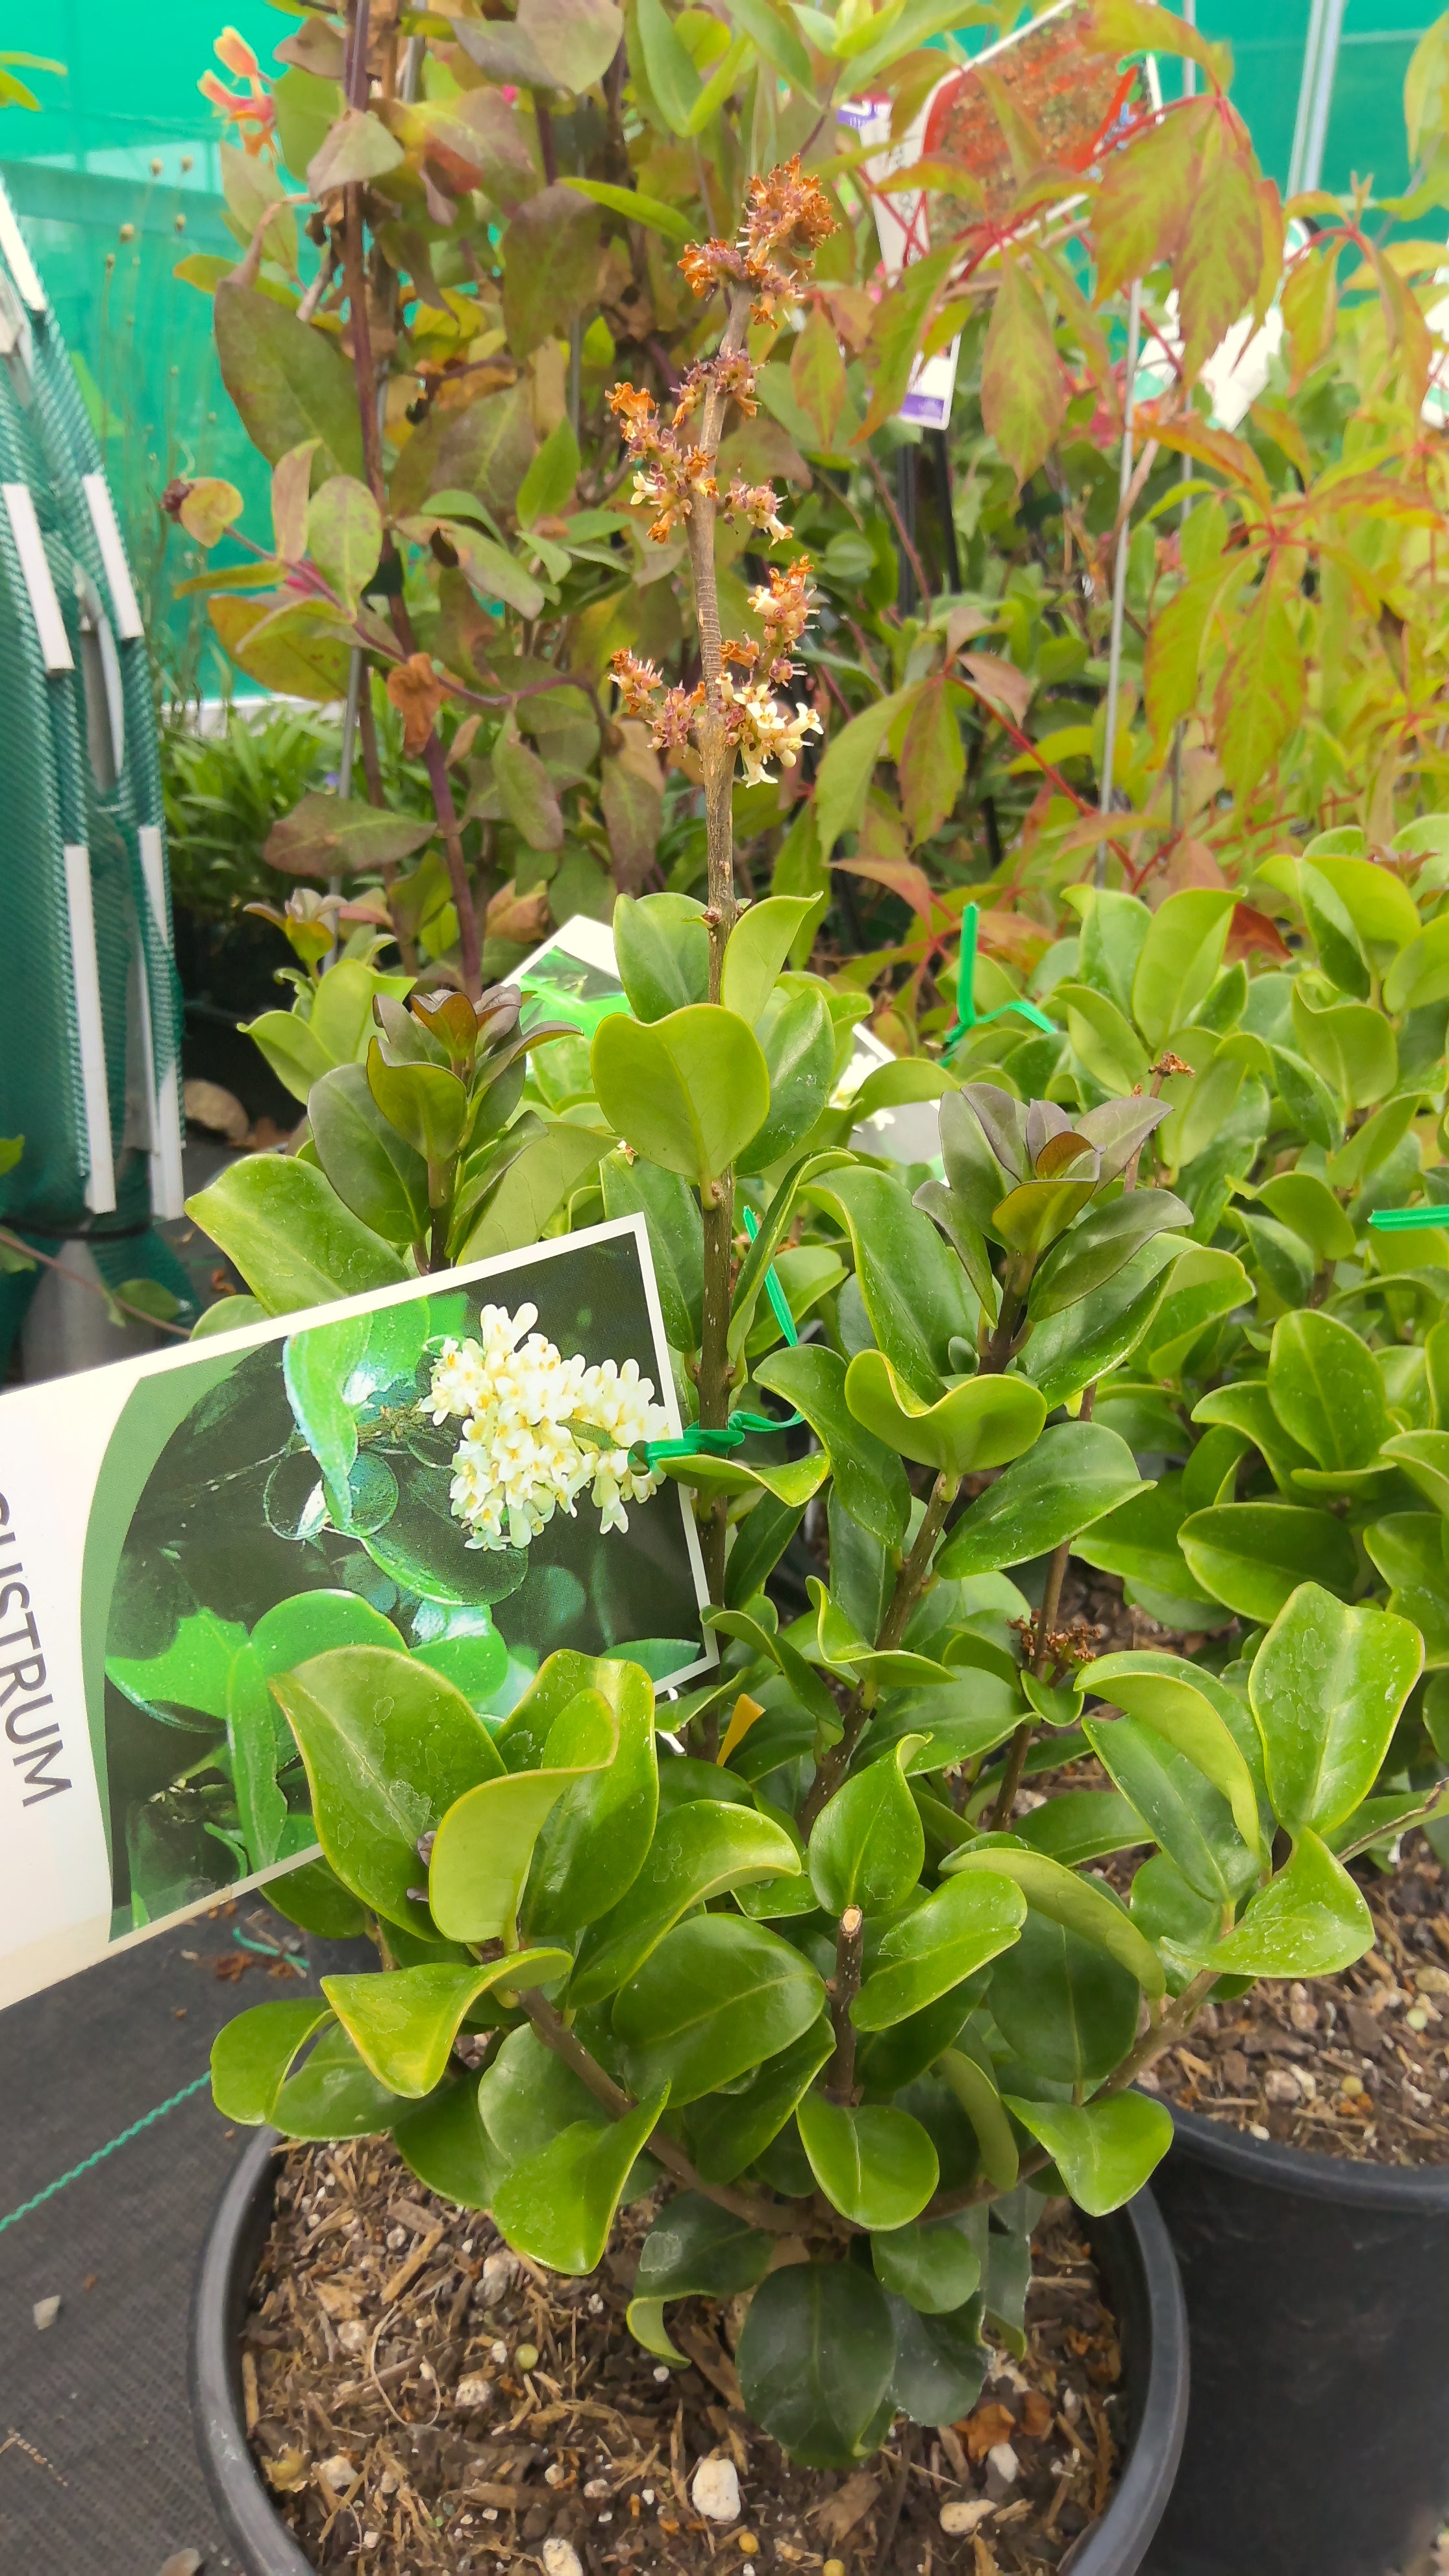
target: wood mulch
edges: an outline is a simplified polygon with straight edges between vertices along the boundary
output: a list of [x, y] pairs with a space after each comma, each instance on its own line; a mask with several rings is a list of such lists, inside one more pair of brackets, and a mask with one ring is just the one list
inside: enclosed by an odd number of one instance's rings
[[1376, 1943], [1364, 1959], [1337, 1975], [1289, 1985], [1263, 1982], [1236, 2001], [1208, 2005], [1197, 2017], [1189, 2041], [1158, 2061], [1154, 2077], [1138, 2078], [1172, 2102], [1263, 2139], [1352, 2160], [1406, 2166], [1449, 2165], [1449, 1878], [1420, 1833], [1406, 1837], [1399, 1868], [1385, 1875], [1361, 1864], [1354, 1871], [1375, 1921]]
[[[906, 2428], [851, 2474], [798, 2471], [744, 2415], [731, 2355], [746, 2303], [690, 2302], [670, 2311], [673, 2335], [693, 2359], [683, 2373], [658, 2364], [629, 2337], [624, 2315], [652, 2200], [623, 2213], [603, 2266], [587, 2279], [560, 2278], [510, 2253], [483, 2216], [439, 2201], [412, 2177], [386, 2141], [280, 2149], [276, 2212], [243, 2327], [242, 2374], [251, 2446], [275, 2504], [313, 2567], [374, 2576], [466, 2576], [502, 2562], [558, 2576], [700, 2576], [709, 2567], [822, 2571], [820, 2576], [1046, 2576], [1066, 2570], [1076, 2542], [1104, 2510], [1117, 2483], [1121, 2361], [1116, 2329], [1074, 2211], [1050, 2203], [1037, 2232], [1024, 2359], [998, 2349], [974, 2412], [952, 2428]], [[705, 2458], [733, 2462], [741, 2500], [737, 2519], [711, 2523], [694, 2507], [692, 2483]]]

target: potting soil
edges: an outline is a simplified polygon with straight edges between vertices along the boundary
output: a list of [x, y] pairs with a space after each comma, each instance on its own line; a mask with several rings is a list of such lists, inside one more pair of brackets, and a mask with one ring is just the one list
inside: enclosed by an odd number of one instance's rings
[[[550, 2576], [598, 2576], [625, 2566], [643, 2576], [700, 2576], [713, 2565], [917, 2576], [922, 2565], [980, 2576], [1047, 2576], [1107, 2505], [1116, 2483], [1119, 2356], [1116, 2329], [1073, 2212], [1055, 2202], [1039, 2227], [1023, 2361], [1000, 2350], [973, 2414], [945, 2431], [908, 2430], [848, 2476], [797, 2470], [744, 2414], [731, 2354], [742, 2309], [696, 2299], [670, 2308], [670, 2333], [692, 2361], [683, 2373], [658, 2363], [629, 2336], [624, 2317], [652, 2199], [624, 2212], [603, 2266], [592, 2277], [565, 2279], [511, 2254], [484, 2217], [434, 2199], [383, 2141], [295, 2148], [288, 2154], [243, 2342], [243, 2377], [253, 2450], [276, 2505], [314, 2566], [368, 2576], [470, 2576], [498, 2565], [542, 2565]], [[698, 2509], [697, 2473], [712, 2458], [738, 2487], [738, 2511], [712, 2521]]]

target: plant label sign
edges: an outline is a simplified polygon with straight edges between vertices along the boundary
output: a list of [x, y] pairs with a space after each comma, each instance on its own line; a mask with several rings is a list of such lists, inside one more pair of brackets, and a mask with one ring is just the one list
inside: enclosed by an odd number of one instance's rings
[[280, 1874], [316, 1852], [307, 1771], [271, 1681], [343, 1648], [369, 1647], [425, 1664], [486, 1719], [506, 1716], [548, 1653], [561, 1647], [641, 1662], [664, 1691], [715, 1665], [698, 1540], [681, 1488], [652, 1471], [640, 1445], [681, 1432], [644, 1219], [632, 1216], [490, 1261], [8, 1394], [0, 1405], [0, 2004], [16, 2000], [161, 1927]]

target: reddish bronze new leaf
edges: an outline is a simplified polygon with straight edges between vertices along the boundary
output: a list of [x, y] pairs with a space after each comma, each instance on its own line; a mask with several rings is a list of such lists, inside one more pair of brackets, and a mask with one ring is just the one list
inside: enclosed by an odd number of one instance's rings
[[1265, 221], [1256, 162], [1240, 126], [1236, 130], [1214, 100], [1190, 175], [1190, 200], [1181, 240], [1172, 262], [1183, 333], [1183, 366], [1192, 381], [1235, 322], [1256, 304], [1265, 264]]
[[1031, 273], [1020, 259], [1007, 257], [993, 308], [982, 365], [981, 396], [984, 423], [1022, 486], [1050, 452], [1066, 411], [1067, 387], [1046, 308]]
[[913, 846], [930, 837], [950, 814], [964, 778], [965, 756], [953, 700], [955, 694], [943, 676], [927, 681], [910, 713], [898, 762], [902, 808]]

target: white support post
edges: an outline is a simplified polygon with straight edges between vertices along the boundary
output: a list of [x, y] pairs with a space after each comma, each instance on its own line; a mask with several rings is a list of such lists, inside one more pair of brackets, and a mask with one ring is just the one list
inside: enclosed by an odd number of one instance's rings
[[[153, 1216], [173, 1220], [184, 1215], [183, 1133], [178, 1062], [174, 1056], [162, 1074], [157, 1072], [144, 941], [139, 962], [139, 1002], [150, 1075], [151, 1105], [150, 1181]], [[143, 880], [156, 934], [170, 954], [162, 839], [158, 826], [141, 826], [138, 835]]]
[[45, 671], [50, 677], [70, 673], [75, 667], [71, 646], [54, 586], [31, 491], [24, 483], [4, 483], [3, 497], [36, 629]]
[[104, 1034], [92, 897], [89, 851], [85, 845], [66, 844], [63, 852], [76, 1020], [89, 1170], [85, 1188], [85, 1205], [94, 1214], [113, 1212], [116, 1200]]
[[82, 476], [82, 486], [110, 592], [113, 626], [120, 641], [130, 642], [142, 639], [144, 627], [111, 496], [104, 473], [96, 472]]

